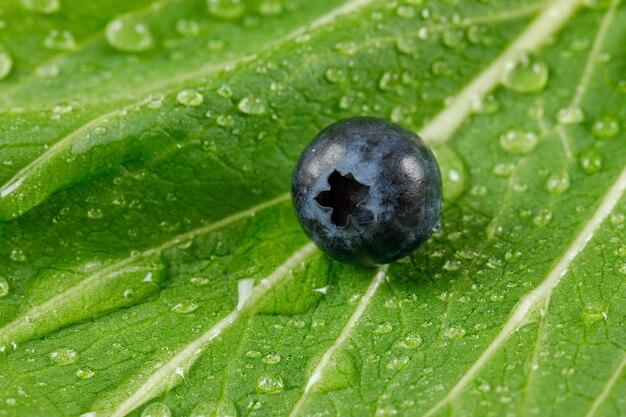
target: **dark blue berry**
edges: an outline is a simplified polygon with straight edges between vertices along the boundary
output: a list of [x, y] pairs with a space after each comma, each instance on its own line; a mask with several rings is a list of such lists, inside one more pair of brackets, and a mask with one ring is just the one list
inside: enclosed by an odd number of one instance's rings
[[363, 265], [372, 265], [389, 263], [408, 255], [425, 242], [439, 223], [442, 206], [442, 184], [439, 168], [433, 153], [421, 139], [411, 131], [384, 120], [370, 117], [359, 117], [339, 121], [322, 130], [307, 147], [299, 158], [292, 177], [292, 194], [297, 216], [304, 230], [315, 243], [332, 257], [345, 262]]

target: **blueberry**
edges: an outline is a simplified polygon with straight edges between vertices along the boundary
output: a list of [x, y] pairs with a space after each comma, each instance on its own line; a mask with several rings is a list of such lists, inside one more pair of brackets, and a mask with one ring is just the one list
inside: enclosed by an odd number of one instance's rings
[[291, 192], [298, 219], [306, 233], [318, 246], [334, 258], [349, 263], [369, 266], [393, 262], [411, 253], [428, 239], [439, 222], [442, 206], [442, 185], [440, 171], [434, 155], [424, 142], [411, 131], [382, 119], [367, 117], [358, 117], [339, 121], [323, 129], [304, 150], [294, 169]]

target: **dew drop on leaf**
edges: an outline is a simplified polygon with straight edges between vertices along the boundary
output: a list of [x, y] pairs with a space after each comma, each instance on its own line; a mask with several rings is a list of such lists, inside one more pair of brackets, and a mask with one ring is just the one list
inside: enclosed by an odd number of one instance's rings
[[10, 53], [0, 44], [0, 80], [6, 78], [11, 71], [13, 64], [13, 59]]
[[63, 30], [52, 30], [44, 40], [44, 46], [50, 49], [60, 50], [65, 51], [72, 50], [76, 48], [76, 43], [74, 38], [71, 32]]
[[546, 183], [546, 188], [550, 194], [556, 196], [561, 194], [567, 190], [570, 185], [570, 181], [569, 174], [566, 172], [557, 173], [555, 172], [550, 175]]
[[594, 121], [592, 127], [592, 132], [594, 136], [598, 139], [603, 140], [610, 139], [614, 137], [619, 133], [620, 129], [619, 121], [615, 118], [610, 116], [602, 116]]
[[0, 298], [2, 298], [8, 295], [10, 288], [8, 281], [4, 277], [0, 277]]
[[15, 261], [16, 262], [23, 262], [27, 260], [27, 258], [24, 252], [20, 249], [13, 249], [10, 255], [11, 260]]
[[113, 20], [107, 25], [105, 34], [108, 42], [113, 48], [123, 52], [141, 52], [153, 47], [154, 43], [153, 36], [148, 25], [144, 22], [132, 16], [122, 16]]
[[471, 104], [471, 108], [474, 114], [494, 114], [499, 108], [499, 103], [492, 94], [488, 94], [481, 97], [476, 97], [472, 100]]
[[584, 173], [589, 174], [593, 174], [598, 172], [602, 169], [603, 165], [603, 159], [601, 155], [596, 148], [592, 146], [586, 150], [581, 153], [579, 157], [579, 163], [581, 168]]
[[236, 407], [233, 402], [227, 399], [223, 399], [218, 402], [204, 402], [199, 404], [194, 408], [189, 417], [237, 417], [238, 415]]
[[145, 408], [141, 414], [141, 417], [171, 417], [172, 415], [170, 408], [165, 404], [160, 402], [156, 402], [149, 405]]
[[417, 333], [410, 333], [399, 343], [400, 347], [413, 350], [418, 348], [418, 347], [422, 345], [422, 337]]
[[338, 69], [330, 68], [325, 71], [325, 79], [332, 83], [340, 83], [345, 82], [346, 78], [346, 75], [344, 71], [340, 69]]
[[89, 379], [95, 376], [95, 372], [93, 370], [86, 368], [81, 368], [76, 371], [75, 374], [78, 378], [83, 379]]
[[222, 19], [235, 19], [243, 15], [247, 9], [241, 0], [207, 0], [207, 4], [209, 13], [215, 17]]
[[87, 211], [87, 216], [88, 218], [98, 220], [103, 218], [104, 216], [104, 214], [102, 210], [97, 208], [92, 208]]
[[521, 129], [510, 129], [500, 135], [500, 146], [506, 151], [513, 154], [522, 155], [527, 154], [533, 151], [539, 142], [538, 136], [532, 131]]
[[176, 31], [181, 35], [187, 37], [195, 37], [199, 35], [200, 31], [200, 26], [198, 22], [194, 20], [184, 19], [179, 19], [176, 23]]
[[533, 223], [538, 226], [542, 227], [546, 225], [552, 220], [553, 214], [551, 210], [547, 208], [541, 208], [537, 213], [533, 219]]
[[442, 34], [442, 42], [446, 47], [451, 48], [456, 48], [462, 46], [464, 41], [464, 33], [457, 29], [447, 29]]
[[281, 0], [262, 0], [258, 7], [259, 13], [263, 15], [269, 16], [273, 16], [280, 15], [283, 11], [283, 5]]
[[563, 125], [573, 125], [578, 124], [584, 121], [585, 115], [583, 111], [578, 107], [567, 107], [559, 110], [557, 116], [558, 122]]
[[409, 362], [409, 358], [406, 356], [401, 356], [399, 357], [393, 358], [388, 362], [387, 367], [388, 369], [397, 370], [395, 371], [400, 370], [404, 368]]
[[415, 17], [416, 13], [415, 14], [415, 9], [411, 6], [403, 5], [401, 5], [396, 8], [396, 15], [400, 17], [409, 19]]
[[279, 363], [281, 360], [281, 356], [277, 353], [269, 353], [269, 354], [265, 356], [262, 360], [262, 362], [266, 364], [273, 365]]
[[71, 349], [67, 348], [63, 348], [52, 352], [49, 354], [49, 358], [54, 365], [67, 365], [73, 363], [77, 361], [79, 356], [77, 352]]
[[546, 63], [531, 55], [524, 54], [516, 61], [510, 61], [506, 63], [503, 74], [501, 78], [501, 82], [505, 88], [515, 92], [524, 93], [536, 93], [542, 91], [547, 84], [549, 76], [549, 70]]
[[385, 334], [390, 333], [393, 329], [393, 325], [387, 322], [383, 322], [376, 327], [375, 332], [378, 334]]
[[28, 10], [40, 13], [48, 14], [56, 12], [61, 9], [61, 5], [60, 0], [20, 0], [21, 2]]
[[498, 164], [494, 167], [493, 172], [496, 176], [501, 177], [508, 177], [512, 175], [515, 171], [515, 167], [516, 168], [514, 164], [508, 164], [500, 163], [502, 164]]
[[203, 103], [204, 99], [203, 95], [195, 89], [190, 88], [188, 89], [184, 89], [177, 93], [177, 101], [182, 104], [188, 106], [194, 107], [199, 106]]
[[355, 42], [351, 41], [347, 41], [345, 42], [340, 42], [336, 44], [335, 43], [334, 49], [339, 53], [345, 55], [350, 55], [354, 54], [357, 50], [357, 45]]
[[199, 306], [198, 304], [191, 302], [182, 302], [173, 306], [171, 309], [172, 312], [180, 314], [187, 314], [192, 312], [196, 310]]
[[265, 375], [258, 378], [256, 385], [256, 391], [262, 393], [266, 394], [270, 394], [277, 393], [283, 391], [284, 387], [284, 383], [282, 378], [278, 376]]
[[265, 100], [259, 97], [254, 96], [250, 95], [242, 99], [238, 104], [238, 109], [242, 112], [246, 114], [253, 115], [261, 115], [267, 113], [267, 108]]

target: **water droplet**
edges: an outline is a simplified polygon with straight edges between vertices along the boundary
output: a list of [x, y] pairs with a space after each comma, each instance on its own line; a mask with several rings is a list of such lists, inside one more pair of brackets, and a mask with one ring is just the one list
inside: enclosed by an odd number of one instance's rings
[[171, 311], [180, 314], [187, 314], [192, 312], [196, 310], [199, 306], [198, 304], [191, 302], [184, 302], [174, 305], [171, 309]]
[[549, 76], [549, 70], [546, 63], [531, 55], [524, 54], [516, 61], [510, 61], [506, 63], [501, 80], [504, 87], [512, 91], [522, 93], [534, 93], [542, 91], [547, 84]]
[[340, 83], [345, 82], [346, 78], [346, 75], [344, 71], [340, 69], [339, 69], [330, 68], [325, 71], [325, 77], [329, 82], [334, 83]]
[[148, 25], [140, 20], [129, 15], [116, 18], [109, 23], [106, 28], [106, 37], [109, 44], [114, 48], [123, 52], [141, 52], [153, 47], [154, 42], [152, 34]]
[[399, 344], [399, 346], [405, 348], [414, 350], [415, 349], [422, 345], [422, 338], [419, 334], [415, 333], [409, 333]]
[[586, 305], [582, 314], [582, 318], [583, 322], [587, 325], [591, 325], [596, 322], [604, 320], [607, 318], [607, 314], [604, 308], [601, 304], [597, 303], [593, 303]]
[[48, 355], [51, 361], [54, 365], [67, 365], [73, 363], [77, 361], [79, 356], [77, 352], [71, 349], [67, 348], [63, 348], [52, 352]]
[[233, 117], [230, 115], [220, 115], [216, 117], [216, 122], [218, 125], [223, 127], [232, 126], [234, 122]]
[[258, 9], [260, 14], [265, 15], [271, 16], [280, 15], [283, 11], [283, 5], [281, 0], [262, 0], [260, 4]]
[[494, 114], [499, 108], [499, 103], [492, 94], [488, 94], [481, 97], [476, 97], [472, 100], [471, 105], [472, 111], [476, 114]]
[[23, 262], [27, 260], [26, 254], [20, 249], [13, 249], [11, 253], [10, 257], [12, 261], [19, 262]]
[[342, 109], [346, 110], [348, 109], [352, 106], [353, 102], [353, 98], [352, 98], [348, 96], [342, 96], [339, 102], [339, 107]]
[[58, 65], [54, 64], [44, 64], [40, 66], [35, 70], [35, 71], [38, 76], [43, 77], [49, 78], [53, 78], [58, 76], [60, 72], [60, 69]]
[[592, 127], [592, 132], [595, 137], [602, 140], [610, 139], [614, 137], [618, 134], [620, 130], [620, 126], [618, 120], [613, 117], [609, 116], [602, 116], [594, 121]]
[[270, 394], [277, 393], [283, 391], [284, 387], [284, 383], [282, 378], [268, 375], [262, 376], [257, 380], [256, 388], [258, 392], [266, 394]]
[[538, 226], [542, 227], [548, 224], [552, 219], [553, 214], [551, 210], [547, 208], [541, 208], [537, 213], [533, 219], [533, 223]]
[[515, 171], [516, 167], [514, 164], [498, 164], [494, 167], [493, 172], [496, 176], [503, 177], [508, 177], [512, 175]]
[[592, 146], [586, 150], [581, 153], [579, 157], [579, 162], [580, 166], [584, 173], [589, 174], [593, 174], [598, 172], [602, 169], [603, 165], [603, 159], [601, 155], [596, 148]]
[[210, 281], [208, 278], [200, 277], [192, 277], [190, 280], [190, 281], [193, 285], [200, 286], [206, 285], [210, 283]]
[[53, 107], [52, 112], [55, 114], [63, 114], [71, 112], [74, 108], [70, 105], [66, 104], [58, 104]]
[[416, 16], [415, 10], [412, 6], [402, 5], [401, 5], [396, 8], [396, 15], [403, 18], [412, 18]]
[[187, 37], [195, 37], [199, 35], [200, 31], [200, 26], [198, 22], [194, 20], [183, 19], [179, 19], [176, 23], [176, 31], [181, 35]]
[[488, 31], [488, 27], [484, 25], [473, 25], [468, 28], [467, 33], [467, 38], [469, 42], [475, 45], [487, 45], [491, 43], [491, 39]]
[[10, 53], [0, 44], [0, 80], [6, 78], [11, 71], [13, 64], [13, 59]]
[[355, 42], [351, 41], [347, 41], [345, 42], [340, 42], [336, 44], [335, 43], [334, 49], [339, 53], [345, 55], [350, 55], [354, 54], [357, 50], [357, 45]]
[[460, 327], [451, 327], [447, 329], [446, 329], [443, 334], [445, 337], [450, 338], [450, 339], [463, 337], [465, 334], [465, 329], [464, 329]]
[[218, 18], [223, 19], [235, 19], [241, 16], [245, 13], [246, 9], [245, 5], [243, 4], [241, 0], [207, 0], [208, 10], [210, 14]]
[[149, 405], [145, 408], [141, 414], [141, 417], [171, 417], [172, 415], [170, 408], [165, 404], [160, 402], [156, 402]]
[[387, 322], [383, 322], [376, 327], [375, 332], [378, 334], [385, 334], [390, 333], [393, 329], [393, 325]]
[[28, 10], [40, 13], [48, 14], [56, 12], [60, 10], [61, 5], [59, 0], [20, 0], [21, 2]]
[[624, 222], [626, 219], [626, 215], [619, 213], [621, 214], [613, 214], [610, 216], [610, 220], [612, 224], [617, 225], [624, 223]]
[[279, 354], [275, 353], [269, 353], [269, 354], [265, 356], [262, 360], [262, 362], [266, 364], [273, 365], [278, 363], [281, 361], [281, 357]]
[[8, 281], [4, 277], [0, 277], [0, 298], [2, 298], [9, 294], [10, 287]]
[[462, 45], [464, 40], [464, 34], [461, 30], [455, 29], [444, 30], [442, 34], [442, 43], [449, 48], [456, 48]]
[[76, 43], [74, 38], [71, 32], [63, 30], [52, 30], [44, 40], [44, 46], [51, 49], [68, 51], [66, 50], [72, 50], [76, 48]]
[[567, 107], [559, 110], [557, 115], [558, 123], [565, 125], [573, 125], [578, 124], [584, 121], [585, 115], [583, 111], [578, 107]]
[[75, 374], [78, 378], [83, 379], [89, 379], [95, 376], [95, 372], [90, 369], [86, 368], [82, 368], [77, 370]]
[[177, 101], [182, 104], [187, 106], [191, 106], [193, 107], [198, 106], [202, 104], [204, 100], [204, 98], [202, 94], [196, 90], [191, 88], [187, 88], [189, 89], [184, 89], [180, 91], [177, 95]]
[[416, 52], [416, 45], [415, 40], [410, 37], [404, 37], [402, 36], [395, 39], [395, 45], [399, 52], [409, 55], [411, 55]]
[[267, 109], [265, 100], [259, 97], [254, 96], [250, 95], [242, 99], [238, 104], [238, 109], [242, 112], [246, 114], [253, 115], [261, 115], [266, 113]]
[[87, 211], [87, 217], [91, 219], [97, 219], [95, 220], [102, 219], [104, 216], [104, 214], [102, 210], [97, 208], [92, 208]]
[[566, 172], [557, 173], [555, 172], [550, 175], [546, 183], [546, 187], [550, 194], [557, 196], [563, 193], [569, 188], [570, 182], [569, 174]]
[[236, 407], [233, 402], [227, 399], [223, 399], [218, 402], [208, 402], [202, 403], [196, 406], [188, 417], [237, 417], [238, 413]]
[[470, 193], [471, 195], [480, 197], [486, 195], [488, 191], [487, 187], [486, 187], [482, 185], [475, 185], [470, 189]]
[[400, 357], [391, 359], [388, 363], [387, 366], [388, 369], [396, 370], [400, 370], [404, 368], [409, 362], [409, 358], [406, 356], [402, 356]]
[[453, 74], [453, 71], [452, 71], [448, 62], [443, 60], [435, 60], [431, 65], [431, 71], [433, 75], [438, 76], [449, 76]]
[[532, 152], [538, 144], [539, 140], [538, 136], [534, 133], [528, 130], [518, 129], [511, 129], [500, 135], [500, 143], [503, 149], [508, 152], [513, 154], [522, 155]]

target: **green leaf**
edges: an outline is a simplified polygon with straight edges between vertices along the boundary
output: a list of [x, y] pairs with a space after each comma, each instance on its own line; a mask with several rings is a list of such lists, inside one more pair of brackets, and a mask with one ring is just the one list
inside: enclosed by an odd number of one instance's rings
[[[0, 416], [205, 416], [415, 415], [620, 416], [626, 414], [626, 303], [626, 105], [626, 8], [620, 0], [485, 1], [279, 0], [100, 0], [22, 0], [0, 3]], [[288, 194], [291, 170], [301, 150], [319, 130], [337, 119], [361, 114], [387, 118], [414, 130], [433, 146], [443, 171], [446, 202], [441, 231], [409, 258], [377, 269], [361, 269], [331, 261], [306, 239], [295, 218]]]

